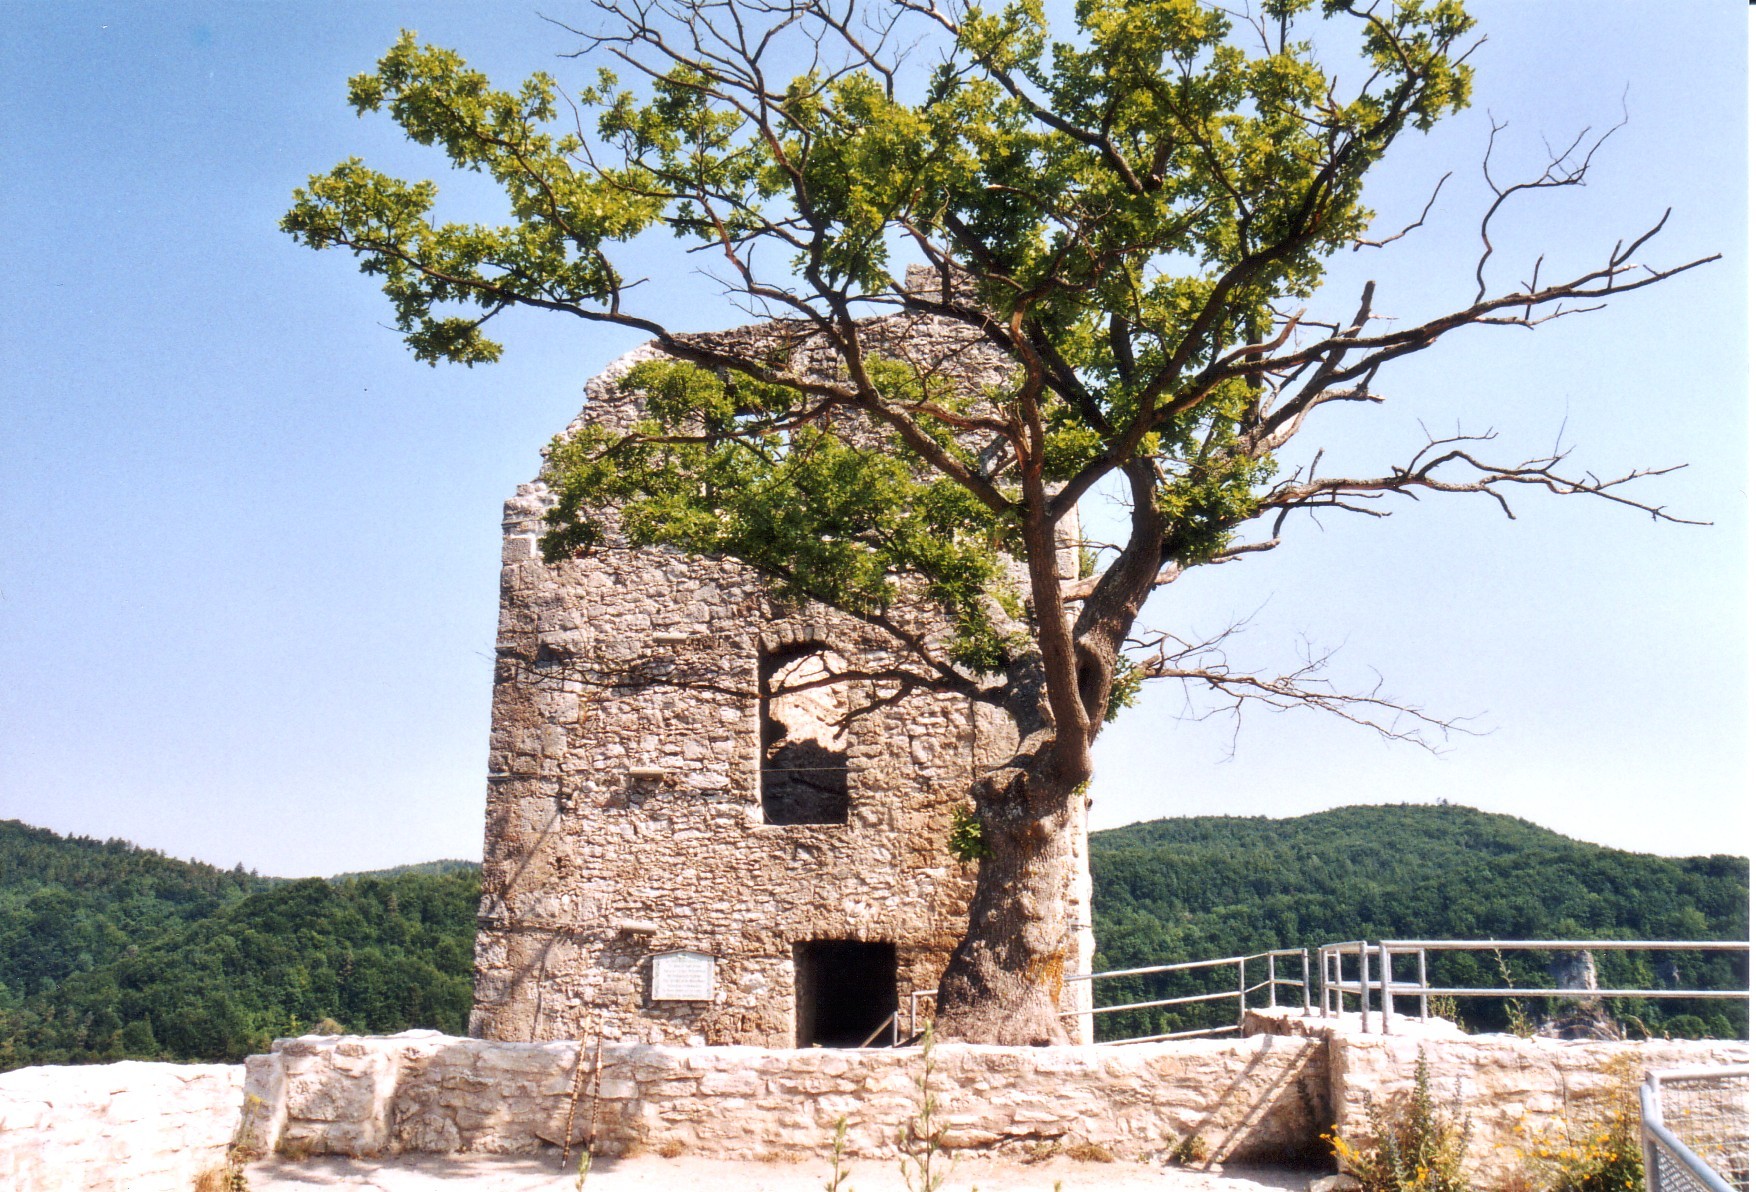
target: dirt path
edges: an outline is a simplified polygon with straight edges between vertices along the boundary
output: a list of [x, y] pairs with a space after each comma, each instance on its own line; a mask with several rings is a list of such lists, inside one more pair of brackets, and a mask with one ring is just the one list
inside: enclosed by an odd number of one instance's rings
[[[504, 1192], [569, 1192], [576, 1187], [573, 1173], [560, 1173], [555, 1155], [538, 1156], [406, 1156], [379, 1161], [322, 1158], [296, 1162], [280, 1160], [252, 1165], [248, 1170], [251, 1192], [290, 1192], [326, 1188], [381, 1192]], [[1211, 1172], [1133, 1163], [1081, 1163], [1059, 1158], [1031, 1165], [975, 1158], [959, 1160], [950, 1170], [943, 1192], [1041, 1192], [1112, 1189], [1128, 1192], [1301, 1192], [1310, 1180], [1325, 1173], [1274, 1168], [1238, 1168]], [[632, 1159], [597, 1159], [586, 1183], [586, 1192], [656, 1192], [675, 1189], [691, 1192], [823, 1192], [829, 1176], [826, 1163], [785, 1164], [641, 1156]], [[840, 1192], [903, 1192], [906, 1186], [894, 1162], [863, 1160], [852, 1162], [850, 1176]]]

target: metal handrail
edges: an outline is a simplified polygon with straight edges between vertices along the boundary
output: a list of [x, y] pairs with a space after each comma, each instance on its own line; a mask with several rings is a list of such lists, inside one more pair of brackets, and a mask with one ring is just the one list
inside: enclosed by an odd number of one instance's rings
[[[1268, 1008], [1277, 1008], [1276, 990], [1282, 986], [1300, 988], [1303, 1012], [1310, 1013], [1309, 954], [1304, 948], [1285, 948], [1231, 957], [1071, 975], [1063, 979], [1067, 982], [1091, 981], [1106, 978], [1235, 966], [1239, 972], [1237, 988], [1210, 993], [1089, 1008], [1062, 1012], [1059, 1017], [1072, 1018], [1130, 1010], [1237, 998], [1239, 1005], [1239, 1024], [1103, 1041], [1102, 1045], [1154, 1041], [1240, 1031], [1250, 994], [1266, 989]], [[1275, 958], [1295, 955], [1301, 959], [1301, 975], [1299, 979], [1275, 976]], [[1248, 982], [1246, 965], [1253, 960], [1267, 960], [1267, 978], [1253, 985]]]
[[[1709, 999], [1748, 998], [1749, 990], [1601, 989], [1439, 987], [1428, 984], [1427, 952], [1525, 950], [1570, 951], [1749, 951], [1748, 941], [1508, 940], [1416, 940], [1384, 940], [1375, 944], [1362, 940], [1326, 944], [1319, 947], [1321, 1016], [1342, 1015], [1346, 996], [1360, 998], [1361, 1030], [1370, 1030], [1371, 992], [1375, 987], [1379, 994], [1380, 1030], [1386, 1034], [1393, 1033], [1394, 998], [1408, 995], [1419, 999], [1421, 1021], [1429, 1019], [1429, 997], [1567, 997], [1576, 999], [1630, 997]], [[1415, 982], [1394, 980], [1394, 957], [1403, 955], [1418, 956], [1419, 974]], [[1349, 982], [1343, 978], [1343, 957], [1359, 955], [1359, 978]], [[1374, 955], [1377, 959], [1377, 977], [1372, 974]]]
[[[1062, 979], [1067, 983], [1110, 977], [1137, 975], [1234, 964], [1251, 960], [1283, 955], [1305, 955], [1305, 948], [1285, 948], [1244, 955], [1226, 957], [1209, 960], [1182, 962], [1156, 966], [1067, 975]], [[1297, 984], [1290, 978], [1284, 978], [1281, 983]]]
[[896, 1026], [900, 1010], [890, 1012], [858, 1047], [863, 1049], [871, 1047], [875, 1040], [888, 1028], [891, 1033], [891, 1041], [889, 1045], [892, 1049], [898, 1046]]
[[1648, 1192], [1663, 1192], [1661, 1147], [1667, 1157], [1677, 1162], [1709, 1192], [1739, 1192], [1729, 1181], [1664, 1125], [1660, 1090], [1664, 1081], [1741, 1073], [1747, 1078], [1750, 1070], [1748, 1065], [1682, 1069], [1650, 1072], [1639, 1090], [1643, 1161]]

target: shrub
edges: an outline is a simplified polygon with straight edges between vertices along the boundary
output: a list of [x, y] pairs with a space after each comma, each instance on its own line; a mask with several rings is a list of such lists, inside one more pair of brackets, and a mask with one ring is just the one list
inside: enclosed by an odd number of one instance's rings
[[1418, 1054], [1412, 1091], [1390, 1111], [1375, 1104], [1370, 1106], [1371, 1140], [1361, 1148], [1334, 1134], [1324, 1135], [1344, 1169], [1360, 1180], [1364, 1192], [1469, 1192], [1463, 1173], [1463, 1165], [1471, 1124], [1461, 1105], [1461, 1086], [1455, 1090], [1451, 1104], [1442, 1107], [1433, 1095], [1429, 1068], [1423, 1050]]
[[1525, 1184], [1542, 1192], [1637, 1192], [1645, 1186], [1638, 1099], [1639, 1062], [1630, 1056], [1611, 1061], [1603, 1071], [1611, 1078], [1607, 1090], [1593, 1094], [1576, 1094], [1563, 1090], [1563, 1109], [1558, 1118], [1539, 1128], [1521, 1130], [1527, 1136], [1523, 1149], [1526, 1172]]

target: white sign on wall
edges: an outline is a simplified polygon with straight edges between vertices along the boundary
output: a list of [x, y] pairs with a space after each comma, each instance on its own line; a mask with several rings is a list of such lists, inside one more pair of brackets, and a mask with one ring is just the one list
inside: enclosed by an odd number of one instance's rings
[[655, 955], [652, 959], [652, 1000], [657, 1001], [708, 1001], [713, 999], [715, 960], [711, 955], [692, 951], [674, 951]]

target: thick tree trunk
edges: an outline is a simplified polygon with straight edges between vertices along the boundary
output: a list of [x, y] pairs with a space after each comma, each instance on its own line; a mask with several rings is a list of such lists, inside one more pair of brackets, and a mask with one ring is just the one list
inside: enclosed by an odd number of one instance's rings
[[935, 1023], [939, 1037], [979, 1043], [1038, 1045], [1070, 1042], [1071, 998], [1064, 998], [1067, 977], [1081, 966], [1079, 926], [1070, 912], [1083, 858], [1078, 841], [1084, 826], [1085, 785], [1091, 774], [1090, 746], [1107, 710], [1120, 649], [1161, 568], [1165, 520], [1152, 500], [1156, 474], [1148, 460], [1127, 465], [1134, 498], [1129, 544], [1082, 602], [1076, 624], [1069, 625], [1055, 550], [1060, 539], [1044, 512], [1042, 478], [1025, 469], [1027, 500], [1025, 527], [1035, 637], [1041, 652], [1013, 667], [1004, 708], [1019, 736], [1012, 762], [974, 781], [972, 792], [986, 853], [980, 860], [968, 927], [940, 980]]
[[1069, 912], [1079, 855], [1075, 844], [1083, 796], [1077, 783], [1058, 790], [1035, 775], [1013, 770], [1011, 780], [1001, 785], [990, 778], [977, 782], [974, 793], [987, 853], [980, 861], [968, 932], [953, 954], [939, 986], [934, 1030], [941, 1039], [1009, 1045], [1039, 1045], [1069, 1042], [1071, 1021], [1061, 1017], [1065, 977], [1078, 966], [1077, 926]]

